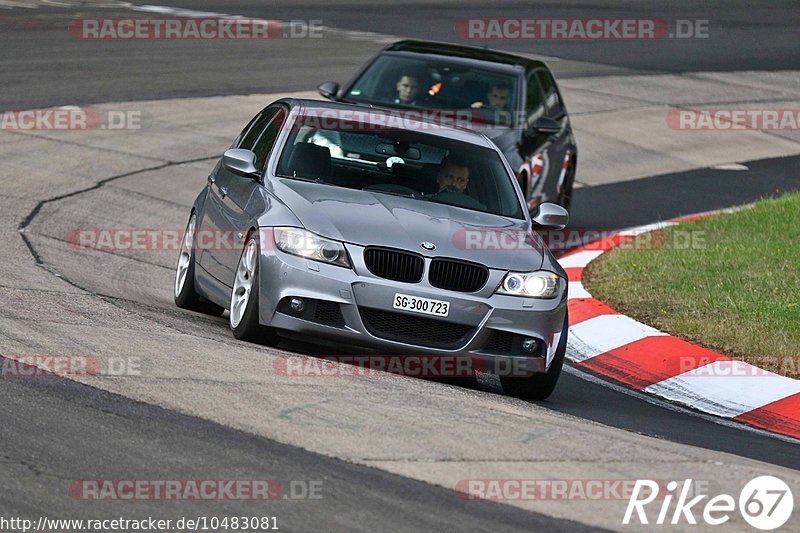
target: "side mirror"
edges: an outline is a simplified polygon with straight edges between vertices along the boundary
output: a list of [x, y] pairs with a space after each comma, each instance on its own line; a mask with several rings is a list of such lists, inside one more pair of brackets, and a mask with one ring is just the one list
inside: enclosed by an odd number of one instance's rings
[[553, 203], [545, 202], [538, 205], [532, 217], [533, 224], [540, 229], [550, 229], [559, 230], [565, 228], [569, 221], [569, 215], [568, 211], [559, 205]]
[[222, 163], [224, 168], [233, 173], [241, 176], [254, 178], [260, 175], [258, 170], [255, 165], [256, 159], [256, 155], [252, 151], [243, 149], [230, 149], [223, 154]]
[[339, 91], [339, 84], [335, 82], [330, 81], [326, 81], [318, 86], [318, 91], [320, 95], [327, 99], [335, 100], [337, 95]]
[[553, 119], [545, 117], [540, 117], [527, 127], [527, 132], [529, 135], [550, 134], [554, 134], [560, 132], [562, 128], [561, 123]]

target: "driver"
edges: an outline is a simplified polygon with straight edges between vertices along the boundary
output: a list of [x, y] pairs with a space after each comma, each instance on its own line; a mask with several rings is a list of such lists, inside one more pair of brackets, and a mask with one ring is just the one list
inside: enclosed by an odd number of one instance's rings
[[449, 155], [442, 160], [436, 177], [437, 187], [437, 193], [448, 192], [464, 193], [468, 185], [470, 172], [468, 164], [455, 156]]
[[484, 108], [496, 111], [507, 111], [507, 107], [510, 99], [510, 87], [504, 83], [493, 83], [490, 88], [486, 96], [485, 101], [478, 101], [471, 104], [471, 108]]
[[433, 195], [432, 199], [440, 199], [444, 200], [448, 193], [456, 193], [445, 202], [453, 205], [477, 209], [486, 211], [486, 207], [483, 203], [471, 196], [466, 190], [469, 184], [470, 170], [470, 166], [465, 160], [453, 155], [448, 155], [441, 162], [436, 178], [436, 187], [438, 192]]
[[508, 110], [511, 92], [509, 84], [501, 82], [491, 84], [484, 101], [478, 101], [471, 104], [471, 108], [478, 109], [485, 113], [490, 113], [485, 116], [496, 125], [501, 126], [511, 126], [512, 115]]

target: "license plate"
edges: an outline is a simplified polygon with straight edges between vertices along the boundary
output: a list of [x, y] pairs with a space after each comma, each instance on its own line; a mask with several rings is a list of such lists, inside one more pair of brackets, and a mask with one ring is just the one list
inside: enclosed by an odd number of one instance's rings
[[397, 293], [394, 298], [393, 308], [425, 314], [438, 316], [447, 317], [450, 309], [450, 302], [424, 298]]

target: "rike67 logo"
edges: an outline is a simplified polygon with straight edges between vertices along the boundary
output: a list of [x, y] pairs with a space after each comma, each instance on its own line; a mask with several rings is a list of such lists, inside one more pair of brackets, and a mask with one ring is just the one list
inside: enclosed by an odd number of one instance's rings
[[[702, 519], [705, 524], [715, 526], [724, 524], [730, 520], [737, 509], [747, 523], [754, 528], [761, 530], [773, 530], [787, 523], [793, 512], [793, 495], [788, 485], [780, 479], [772, 476], [760, 476], [748, 482], [741, 491], [737, 502], [733, 496], [726, 494], [720, 494], [709, 499], [702, 504], [710, 496], [702, 494], [689, 498], [692, 491], [692, 479], [686, 479], [681, 486], [676, 480], [668, 483], [664, 494], [660, 493], [663, 485], [651, 480], [637, 480], [630, 498], [622, 522], [625, 526], [634, 523], [646, 524], [653, 523], [658, 525], [669, 524], [675, 525], [683, 523], [693, 525], [698, 524], [698, 518]], [[650, 507], [651, 514], [649, 518], [645, 507], [657, 500], [661, 504]], [[658, 513], [654, 521], [652, 513], [657, 507]]]

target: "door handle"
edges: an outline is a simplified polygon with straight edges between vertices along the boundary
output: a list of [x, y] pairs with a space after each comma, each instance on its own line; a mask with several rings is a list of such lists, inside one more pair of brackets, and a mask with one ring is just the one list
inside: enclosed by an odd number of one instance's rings
[[228, 192], [227, 188], [225, 187], [219, 186], [218, 189], [222, 197], [223, 198], [225, 198], [227, 196]]

